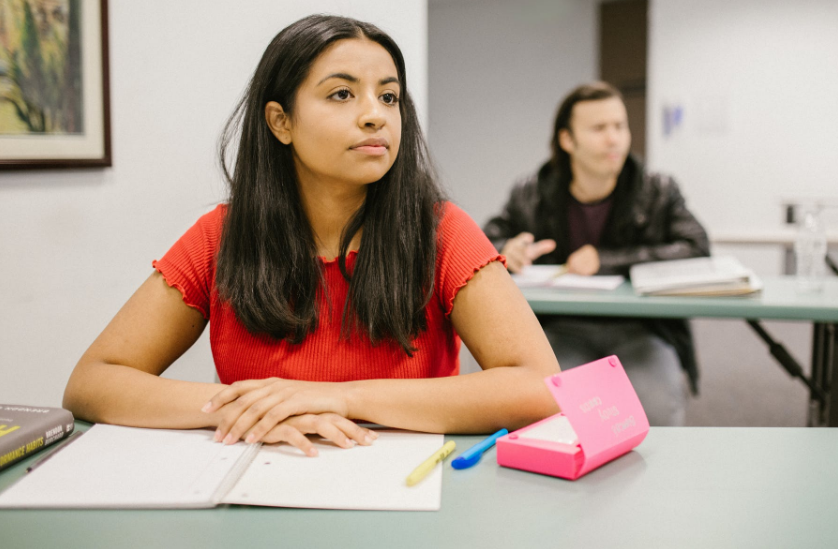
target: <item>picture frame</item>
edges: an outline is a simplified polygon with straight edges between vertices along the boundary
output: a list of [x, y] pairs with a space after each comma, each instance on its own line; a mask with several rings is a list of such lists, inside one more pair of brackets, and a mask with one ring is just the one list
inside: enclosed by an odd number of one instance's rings
[[108, 0], [0, 0], [0, 138], [0, 170], [108, 167], [112, 165], [110, 118], [108, 27]]

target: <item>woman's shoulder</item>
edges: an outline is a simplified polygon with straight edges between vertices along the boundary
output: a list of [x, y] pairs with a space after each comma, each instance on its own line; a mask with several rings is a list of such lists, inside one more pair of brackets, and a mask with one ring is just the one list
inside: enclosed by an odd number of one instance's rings
[[209, 229], [210, 228], [216, 229], [220, 231], [227, 211], [227, 203], [221, 203], [208, 212], [200, 216], [196, 224]]
[[453, 232], [461, 231], [465, 229], [471, 229], [473, 226], [480, 230], [472, 218], [461, 208], [452, 202], [448, 201], [444, 201], [439, 204], [438, 209], [440, 218], [439, 225], [439, 231], [444, 235]]
[[452, 202], [442, 202], [440, 206], [440, 219], [438, 231], [438, 256], [436, 268], [436, 291], [445, 314], [450, 314], [453, 308], [454, 300], [459, 290], [465, 286], [478, 271], [491, 262], [503, 259], [480, 228], [468, 214]]
[[191, 234], [193, 238], [199, 238], [206, 243], [217, 245], [220, 241], [221, 234], [227, 210], [227, 204], [221, 203], [211, 210], [200, 216], [193, 226], [186, 234]]
[[483, 231], [471, 217], [468, 213], [452, 202], [445, 201], [440, 204], [440, 216], [437, 239], [441, 254], [445, 254], [452, 249], [475, 249], [490, 252], [494, 249]]
[[208, 254], [214, 256], [215, 252], [220, 245], [222, 228], [227, 209], [227, 204], [219, 204], [214, 208], [200, 216], [178, 240], [172, 250], [180, 250], [180, 254], [191, 257]]

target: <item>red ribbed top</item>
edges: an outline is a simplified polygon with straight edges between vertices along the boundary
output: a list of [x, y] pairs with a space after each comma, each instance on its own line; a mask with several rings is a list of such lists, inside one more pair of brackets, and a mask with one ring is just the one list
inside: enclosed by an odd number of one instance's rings
[[[325, 280], [334, 304], [331, 311], [321, 295], [318, 328], [297, 345], [263, 335], [253, 335], [239, 322], [229, 305], [219, 300], [214, 281], [216, 260], [226, 206], [220, 205], [200, 218], [172, 247], [163, 258], [152, 263], [169, 284], [180, 291], [186, 304], [199, 310], [210, 322], [210, 343], [219, 378], [222, 383], [271, 377], [317, 381], [342, 381], [383, 378], [422, 378], [458, 375], [460, 341], [451, 324], [449, 317], [456, 294], [484, 265], [496, 260], [504, 261], [473, 220], [457, 206], [447, 203], [438, 233], [439, 243], [434, 295], [426, 310], [428, 328], [414, 340], [417, 350], [411, 359], [399, 346], [388, 342], [373, 346], [367, 337], [356, 335], [349, 339], [341, 338], [341, 318], [349, 284], [340, 273], [337, 261], [323, 261]], [[355, 252], [350, 252], [346, 262], [350, 273], [355, 261]]]

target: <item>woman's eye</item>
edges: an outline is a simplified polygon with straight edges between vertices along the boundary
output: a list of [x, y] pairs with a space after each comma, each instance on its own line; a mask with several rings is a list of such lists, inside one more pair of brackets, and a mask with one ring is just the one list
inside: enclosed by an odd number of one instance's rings
[[346, 89], [342, 89], [333, 93], [331, 97], [336, 99], [342, 101], [348, 100], [351, 96], [350, 90]]
[[398, 103], [398, 97], [393, 93], [386, 93], [381, 96], [381, 97], [385, 104], [392, 105]]

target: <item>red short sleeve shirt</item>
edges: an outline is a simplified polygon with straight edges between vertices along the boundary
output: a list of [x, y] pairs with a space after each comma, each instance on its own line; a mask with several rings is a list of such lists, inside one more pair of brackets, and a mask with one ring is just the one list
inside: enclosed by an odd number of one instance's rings
[[[438, 231], [438, 253], [434, 297], [426, 308], [427, 328], [413, 341], [417, 350], [410, 358], [396, 343], [384, 342], [374, 346], [364, 335], [355, 335], [348, 339], [341, 336], [342, 307], [327, 307], [324, 297], [320, 304], [319, 326], [298, 345], [262, 334], [251, 334], [240, 322], [229, 305], [220, 300], [215, 285], [215, 269], [226, 205], [220, 205], [199, 219], [154, 266], [164, 277], [169, 285], [180, 291], [186, 304], [200, 311], [209, 322], [211, 347], [219, 378], [224, 384], [240, 380], [272, 377], [316, 381], [343, 381], [388, 378], [426, 378], [456, 375], [459, 371], [460, 340], [454, 330], [449, 318], [457, 292], [484, 266], [493, 261], [503, 260], [473, 220], [457, 206], [447, 202]], [[350, 285], [341, 274], [336, 260], [322, 260], [328, 292], [334, 303], [344, 303]], [[347, 266], [351, 268], [355, 260], [355, 251], [347, 257]]]

